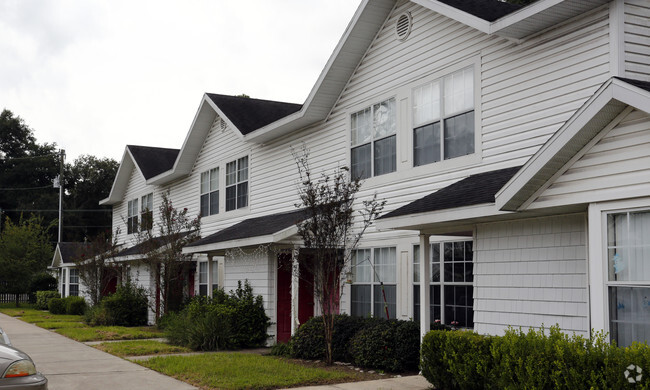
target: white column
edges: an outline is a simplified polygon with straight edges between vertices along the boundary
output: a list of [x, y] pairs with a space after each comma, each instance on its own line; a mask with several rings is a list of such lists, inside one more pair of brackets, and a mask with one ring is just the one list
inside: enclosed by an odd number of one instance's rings
[[429, 293], [430, 271], [430, 249], [429, 236], [425, 234], [420, 234], [420, 315], [421, 341], [429, 330], [430, 328], [430, 297]]
[[299, 247], [294, 247], [292, 251], [291, 295], [291, 335], [295, 334], [300, 324], [298, 315], [299, 297], [299, 277], [300, 275], [298, 258], [299, 254]]
[[207, 279], [207, 296], [209, 297], [213, 297], [212, 284], [213, 286], [213, 267], [215, 266], [212, 255], [208, 255]]

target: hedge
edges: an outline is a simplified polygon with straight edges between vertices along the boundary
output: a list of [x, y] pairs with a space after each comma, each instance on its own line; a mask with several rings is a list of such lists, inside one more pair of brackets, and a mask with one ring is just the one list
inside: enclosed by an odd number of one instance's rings
[[60, 294], [56, 291], [37, 291], [36, 294], [36, 305], [38, 309], [43, 310], [48, 310], [48, 304], [50, 299], [55, 298], [60, 298]]
[[[504, 336], [484, 336], [468, 331], [445, 332], [441, 331], [431, 331], [424, 338], [421, 349], [421, 367], [423, 376], [438, 389], [519, 389], [523, 388], [540, 389], [622, 388], [650, 389], [650, 349], [647, 345], [638, 343], [626, 348], [620, 348], [609, 344], [602, 333], [595, 333], [590, 340], [579, 335], [569, 336], [555, 326], [546, 331], [532, 329], [527, 332], [509, 329]], [[637, 382], [638, 367], [642, 375]]]

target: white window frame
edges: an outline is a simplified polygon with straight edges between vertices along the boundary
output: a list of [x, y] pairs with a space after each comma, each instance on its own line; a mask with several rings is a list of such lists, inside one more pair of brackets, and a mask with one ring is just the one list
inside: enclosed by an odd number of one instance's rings
[[[202, 172], [199, 176], [199, 210], [202, 218], [218, 214], [221, 202], [219, 197], [220, 195], [220, 168], [218, 167]], [[202, 200], [204, 196], [207, 196], [207, 213], [204, 216]], [[212, 202], [213, 196], [216, 197], [216, 206], [212, 207]]]
[[[225, 212], [248, 208], [250, 199], [250, 157], [247, 155], [238, 158], [232, 159], [225, 164], [225, 192]], [[235, 204], [234, 208], [230, 208], [228, 202], [228, 192], [230, 188], [235, 188]], [[245, 204], [239, 204], [240, 196], [240, 186], [246, 183], [246, 191]], [[243, 160], [247, 161], [245, 169], [242, 169], [241, 165]], [[229, 181], [229, 174], [235, 175], [234, 181]], [[235, 169], [234, 172], [229, 172], [229, 167], [234, 165]], [[245, 174], [245, 178], [241, 177]]]
[[[433, 307], [430, 311], [431, 315], [431, 325], [438, 319], [442, 324], [451, 325], [453, 320], [446, 318], [446, 299], [445, 287], [450, 286], [461, 286], [468, 287], [473, 293], [474, 280], [473, 275], [474, 259], [472, 254], [472, 281], [450, 281], [446, 280], [445, 275], [444, 244], [450, 244], [463, 243], [466, 251], [466, 243], [472, 243], [472, 253], [474, 243], [472, 239], [467, 238], [460, 240], [451, 240], [430, 242], [430, 267], [430, 274], [428, 278], [430, 291], [432, 287], [439, 287], [440, 313], [440, 318], [435, 318]], [[420, 270], [420, 257], [419, 244], [413, 245], [413, 288], [414, 298], [412, 304], [414, 312], [414, 318], [419, 315], [420, 307], [415, 308], [415, 296], [420, 297], [420, 288], [422, 279], [419, 274]], [[434, 268], [434, 264], [438, 264], [438, 280], [433, 282]], [[438, 258], [434, 260], [434, 245], [439, 247]], [[464, 261], [460, 262], [455, 261], [451, 263], [452, 265], [458, 263], [469, 263], [466, 260], [467, 256], [465, 251], [464, 257]], [[471, 326], [466, 326], [465, 328], [473, 329], [475, 321], [471, 321]], [[430, 300], [430, 306], [434, 305], [433, 300]], [[473, 317], [473, 298], [471, 305]]]
[[139, 224], [138, 220], [140, 211], [138, 205], [139, 198], [135, 197], [137, 198], [127, 201], [127, 234], [136, 234], [138, 231]]
[[[68, 293], [71, 296], [79, 296], [80, 291], [79, 290], [79, 270], [75, 268], [70, 268], [68, 272], [69, 276], [69, 280]], [[74, 291], [73, 292], [73, 287], [75, 287]]]
[[140, 227], [144, 227], [145, 222], [148, 219], [150, 226], [145, 227], [148, 231], [153, 228], [153, 192], [141, 196], [140, 201]]
[[610, 334], [609, 320], [608, 271], [607, 240], [607, 215], [617, 213], [638, 211], [650, 209], [650, 197], [633, 199], [590, 204], [588, 210], [588, 269], [589, 287], [590, 328]]
[[[397, 246], [383, 247], [361, 248], [354, 251], [352, 263], [352, 284], [350, 290], [350, 315], [366, 316], [369, 315], [380, 318], [387, 318], [384, 309], [379, 312], [375, 312], [375, 305], [378, 298], [383, 303], [383, 297], [375, 297], [375, 290], [382, 285], [378, 277], [377, 265], [376, 260], [376, 251], [387, 250], [392, 250], [394, 254], [394, 269], [392, 274], [395, 278], [391, 281], [384, 281], [384, 287], [393, 287], [395, 290], [395, 302], [388, 302], [389, 306], [393, 306], [394, 310], [389, 310], [390, 319], [398, 318], [397, 304], [399, 301], [399, 297], [397, 273], [397, 266], [398, 262], [397, 255]], [[351, 289], [356, 286], [370, 286], [370, 313], [353, 313], [352, 300], [353, 293]], [[370, 281], [357, 281], [357, 268], [358, 266], [369, 267], [370, 277]], [[369, 251], [371, 255], [360, 263], [356, 263], [356, 254], [361, 251]], [[363, 261], [371, 263], [366, 265]]]
[[[399, 104], [396, 95], [392, 95], [382, 99], [379, 99], [373, 103], [365, 106], [350, 113], [348, 117], [349, 119], [349, 128], [348, 135], [350, 138], [349, 147], [350, 165], [350, 173], [353, 169], [352, 162], [353, 150], [366, 145], [370, 145], [370, 172], [360, 177], [364, 179], [383, 176], [396, 172], [399, 163], [398, 158], [398, 147], [400, 134], [399, 127]], [[391, 138], [392, 136], [395, 139], [394, 160], [395, 169], [391, 171], [376, 174], [375, 157], [375, 143]], [[375, 108], [392, 100], [394, 107], [394, 118], [393, 118], [395, 130], [394, 132], [379, 137], [375, 137]], [[354, 142], [352, 135], [353, 131], [353, 116], [357, 115], [368, 110], [370, 114], [370, 140], [363, 142]]]

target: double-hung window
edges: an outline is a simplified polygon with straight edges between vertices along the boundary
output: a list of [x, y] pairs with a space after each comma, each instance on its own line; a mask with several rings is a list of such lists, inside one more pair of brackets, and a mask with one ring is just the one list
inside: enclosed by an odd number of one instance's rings
[[141, 229], [146, 230], [151, 230], [153, 227], [153, 193], [149, 193], [141, 197], [141, 207], [140, 214], [141, 220], [140, 225]]
[[609, 329], [610, 337], [620, 346], [628, 346], [636, 341], [641, 343], [650, 340], [650, 210], [611, 213], [607, 215], [607, 288], [609, 299]]
[[69, 295], [72, 296], [78, 296], [79, 294], [79, 278], [78, 269], [74, 268], [71, 268], [69, 272]]
[[208, 171], [202, 172], [200, 178], [200, 212], [202, 217], [217, 214], [219, 211], [219, 168], [215, 168]]
[[391, 246], [386, 248], [362, 249], [355, 251], [352, 257], [352, 263], [353, 283], [351, 287], [351, 315], [365, 317], [370, 315], [380, 318], [396, 319], [396, 248]]
[[226, 164], [226, 211], [230, 211], [248, 206], [248, 194], [249, 190], [248, 185], [248, 155]]
[[[208, 296], [208, 273], [209, 271], [208, 262], [203, 261], [199, 263], [199, 295], [204, 296]], [[218, 288], [218, 263], [214, 262], [212, 266], [212, 283], [211, 287], [212, 291]]]
[[[459, 241], [455, 242], [432, 243], [430, 253], [430, 274], [425, 282], [429, 283], [430, 317], [432, 325], [436, 319], [443, 323], [449, 325], [453, 324], [465, 328], [473, 328], [473, 241]], [[413, 288], [414, 300], [414, 320], [420, 321], [420, 286], [422, 282], [419, 271], [420, 263], [420, 256], [419, 245], [415, 245], [414, 250], [414, 284]]]
[[396, 98], [391, 98], [366, 108], [351, 115], [351, 171], [352, 177], [362, 179], [394, 172], [396, 168]]
[[139, 213], [138, 204], [138, 198], [128, 201], [127, 208], [127, 234], [132, 234], [138, 232], [138, 217]]
[[413, 166], [419, 166], [475, 153], [474, 98], [474, 74], [473, 67], [469, 67], [441, 78], [416, 87], [413, 91]]

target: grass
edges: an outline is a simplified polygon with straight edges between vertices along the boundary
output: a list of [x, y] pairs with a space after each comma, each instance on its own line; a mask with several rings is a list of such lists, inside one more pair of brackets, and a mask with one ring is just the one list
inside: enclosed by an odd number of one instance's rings
[[106, 343], [102, 343], [94, 346], [96, 348], [114, 355], [122, 357], [127, 356], [136, 356], [153, 355], [177, 353], [192, 352], [191, 349], [183, 347], [170, 345], [156, 340], [136, 340], [134, 341], [127, 341]]
[[154, 370], [187, 382], [198, 387], [212, 389], [247, 389], [252, 388], [261, 389], [282, 388], [300, 385], [303, 386], [347, 382], [363, 379], [358, 373], [341, 369], [306, 366], [282, 358], [243, 353], [207, 353], [203, 355], [155, 357], [137, 363]]
[[81, 342], [90, 341], [121, 340], [131, 340], [138, 339], [157, 338], [162, 336], [161, 332], [152, 327], [132, 327], [110, 326], [97, 326], [93, 327], [87, 326], [74, 328], [68, 327], [55, 329], [56, 332], [65, 336]]
[[140, 327], [100, 326], [92, 327], [82, 322], [84, 316], [76, 315], [52, 314], [47, 311], [36, 309], [32, 306], [24, 304], [19, 308], [12, 307], [3, 303], [0, 307], [0, 312], [14, 317], [18, 317], [24, 321], [46, 329], [50, 329], [65, 336], [81, 342], [90, 341], [121, 340], [129, 340], [161, 337], [162, 333], [153, 327]]

